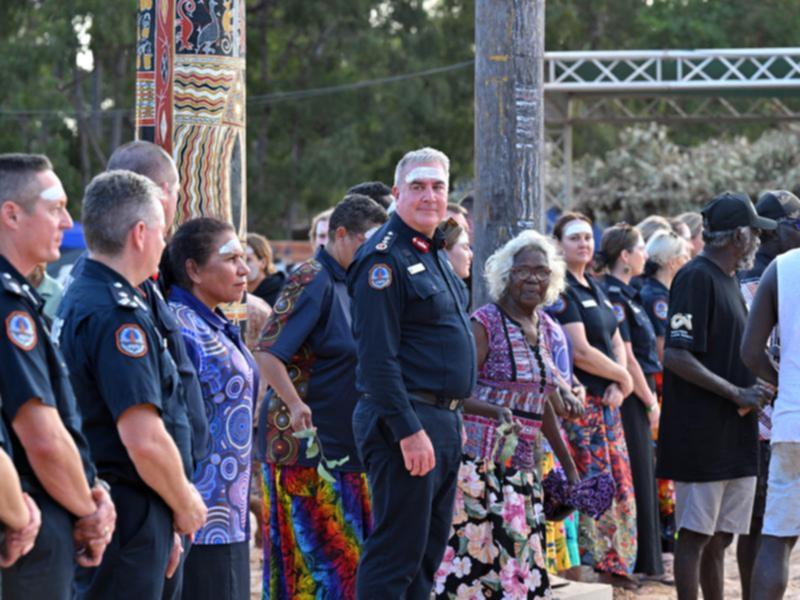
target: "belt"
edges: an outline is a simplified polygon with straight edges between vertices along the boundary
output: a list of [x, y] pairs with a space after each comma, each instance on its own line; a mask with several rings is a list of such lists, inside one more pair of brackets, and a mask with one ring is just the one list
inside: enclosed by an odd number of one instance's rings
[[411, 401], [420, 402], [453, 411], [460, 409], [464, 403], [464, 399], [460, 398], [453, 398], [438, 396], [429, 392], [417, 391], [407, 393]]

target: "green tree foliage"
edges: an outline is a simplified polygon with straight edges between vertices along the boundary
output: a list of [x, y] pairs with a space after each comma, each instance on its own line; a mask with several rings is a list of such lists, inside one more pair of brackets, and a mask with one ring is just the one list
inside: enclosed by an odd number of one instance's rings
[[[391, 183], [393, 165], [406, 149], [423, 145], [437, 146], [451, 155], [454, 184], [471, 181], [473, 170], [473, 79], [471, 67], [354, 88], [355, 83], [471, 61], [474, 53], [474, 0], [247, 0], [248, 158], [247, 184], [250, 228], [279, 238], [303, 229], [312, 214], [335, 203], [352, 183], [376, 179]], [[32, 151], [48, 153], [65, 183], [75, 215], [85, 182], [103, 167], [112, 148], [134, 136], [135, 0], [4, 0], [4, 25], [0, 32], [0, 69], [5, 81], [0, 90], [0, 151]], [[547, 2], [546, 37], [549, 50], [787, 46], [797, 43], [793, 28], [800, 19], [800, 4], [794, 0], [576, 0], [560, 0]], [[585, 172], [586, 189], [593, 189], [601, 176], [620, 177], [624, 156], [612, 154], [629, 140], [609, 125], [577, 129], [574, 145], [587, 164], [605, 164], [602, 169]], [[682, 153], [719, 130], [706, 126], [668, 132], [672, 151]], [[673, 176], [656, 165], [647, 170], [642, 163], [632, 171], [657, 189]], [[76, 66], [76, 57], [85, 55], [79, 31], [89, 33], [93, 66], [87, 70]], [[741, 130], [754, 140], [763, 132], [763, 125]], [[297, 90], [322, 90], [318, 92], [279, 96]]]

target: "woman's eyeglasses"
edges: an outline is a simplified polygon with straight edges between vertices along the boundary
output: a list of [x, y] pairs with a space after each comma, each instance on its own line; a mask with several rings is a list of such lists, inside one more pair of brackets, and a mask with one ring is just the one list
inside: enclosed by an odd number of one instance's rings
[[544, 267], [533, 268], [525, 267], [516, 267], [511, 269], [511, 274], [514, 279], [518, 281], [526, 281], [531, 280], [541, 282], [548, 280], [551, 274], [551, 269]]

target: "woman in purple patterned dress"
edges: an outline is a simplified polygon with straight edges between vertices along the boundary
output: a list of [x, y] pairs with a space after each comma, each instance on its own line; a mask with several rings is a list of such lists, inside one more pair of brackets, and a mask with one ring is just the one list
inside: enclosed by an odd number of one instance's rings
[[464, 420], [467, 437], [460, 473], [451, 538], [434, 583], [437, 598], [550, 598], [550, 587], [545, 561], [544, 518], [534, 455], [534, 444], [541, 429], [556, 453], [570, 482], [577, 482], [577, 471], [559, 433], [556, 418], [547, 397], [556, 396], [579, 412], [580, 406], [556, 364], [565, 358], [552, 353], [560, 330], [540, 307], [556, 298], [564, 283], [564, 266], [553, 245], [537, 232], [525, 231], [494, 253], [486, 263], [486, 279], [494, 302], [481, 307], [473, 315], [473, 328], [478, 354], [479, 380], [474, 396], [466, 403]]
[[208, 508], [207, 522], [196, 534], [185, 563], [183, 597], [198, 600], [221, 598], [244, 600], [250, 599], [249, 538], [249, 484], [251, 475], [252, 415], [254, 395], [258, 386], [258, 372], [254, 359], [243, 343], [238, 330], [219, 310], [218, 305], [241, 300], [246, 284], [247, 269], [244, 251], [232, 226], [214, 218], [199, 218], [185, 222], [173, 236], [168, 251], [170, 266], [169, 278], [175, 280], [169, 291], [170, 306], [175, 312], [188, 353], [197, 372], [203, 395], [210, 436], [206, 456], [196, 465], [193, 480]]

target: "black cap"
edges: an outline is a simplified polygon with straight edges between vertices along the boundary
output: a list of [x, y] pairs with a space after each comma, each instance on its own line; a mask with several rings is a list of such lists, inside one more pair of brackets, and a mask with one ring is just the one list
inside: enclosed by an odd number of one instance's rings
[[796, 218], [800, 213], [800, 200], [791, 192], [783, 190], [765, 192], [760, 196], [756, 206], [756, 210], [759, 215], [771, 219], [778, 220], [788, 218]]
[[776, 221], [758, 215], [750, 199], [746, 194], [729, 192], [724, 192], [711, 200], [702, 210], [705, 230], [711, 232], [729, 231], [743, 226], [747, 226], [759, 229], [772, 230], [777, 227]]

